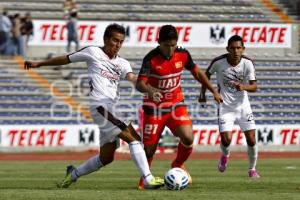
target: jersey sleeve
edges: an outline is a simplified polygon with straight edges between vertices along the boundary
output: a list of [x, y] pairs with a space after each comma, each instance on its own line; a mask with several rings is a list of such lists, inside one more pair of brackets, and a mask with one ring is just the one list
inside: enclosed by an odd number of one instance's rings
[[216, 71], [217, 73], [217, 66], [216, 62], [212, 61], [208, 67], [206, 71], [208, 73], [211, 75], [215, 73]]
[[185, 66], [185, 67], [187, 70], [191, 70], [195, 68], [196, 66], [189, 52], [189, 51], [186, 50], [187, 56], [187, 60]]
[[133, 72], [132, 69], [130, 62], [126, 61], [128, 60], [123, 59], [121, 65], [122, 63], [122, 67], [121, 74], [122, 72], [121, 77], [121, 79], [126, 79], [126, 75], [129, 73]]
[[147, 81], [148, 79], [148, 75], [149, 77], [151, 67], [151, 63], [150, 58], [149, 60], [146, 56], [143, 60], [143, 61], [140, 71], [139, 70], [138, 80], [143, 80]]
[[67, 54], [67, 58], [68, 58], [70, 62], [74, 63], [75, 62], [87, 62], [90, 58], [91, 60], [92, 52], [91, 54], [91, 49], [88, 47], [81, 49], [80, 50], [75, 52], [68, 55]]
[[245, 74], [247, 80], [256, 80], [255, 69], [254, 65], [252, 61], [248, 61], [246, 64], [247, 68], [246, 72], [246, 76]]

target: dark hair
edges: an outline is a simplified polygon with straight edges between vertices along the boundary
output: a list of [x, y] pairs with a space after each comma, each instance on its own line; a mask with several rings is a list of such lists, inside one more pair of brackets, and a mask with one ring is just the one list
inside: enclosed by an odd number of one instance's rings
[[70, 15], [70, 17], [77, 18], [77, 12], [71, 12]]
[[230, 46], [231, 43], [236, 41], [240, 41], [243, 47], [244, 47], [244, 45], [243, 38], [241, 36], [237, 35], [234, 35], [229, 38], [227, 46]]
[[158, 40], [159, 42], [169, 40], [174, 40], [172, 39], [178, 40], [178, 35], [177, 31], [175, 27], [171, 25], [165, 25], [161, 27], [159, 33], [159, 38]]
[[112, 36], [112, 32], [117, 32], [122, 34], [125, 35], [125, 28], [121, 25], [114, 23], [109, 25], [108, 25], [105, 30], [104, 35], [103, 37], [106, 38], [110, 38]]

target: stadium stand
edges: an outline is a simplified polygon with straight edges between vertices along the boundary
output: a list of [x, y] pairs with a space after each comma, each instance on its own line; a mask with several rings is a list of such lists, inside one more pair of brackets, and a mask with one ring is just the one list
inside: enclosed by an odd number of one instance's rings
[[[75, 1], [80, 5], [80, 19], [85, 20], [106, 20], [149, 21], [177, 21], [212, 22], [240, 22], [279, 22], [279, 18], [264, 9], [259, 1], [255, 1], [243, 0], [239, 1], [225, 0], [205, 0], [201, 1], [193, 0], [180, 1], [168, 0], [164, 1], [154, 0], [149, 1], [145, 0], [132, 0], [128, 1], [118, 0], [107, 1], [103, 0], [79, 0]], [[13, 13], [17, 12], [22, 14], [26, 12], [30, 11], [34, 19], [62, 19], [63, 15], [62, 8], [63, 0], [38, 0], [12, 0], [9, 2], [1, 0], [0, 5], [2, 5]]]
[[[54, 91], [46, 90], [32, 78], [24, 73], [24, 70], [13, 60], [8, 59], [6, 60], [2, 58], [0, 62], [0, 115], [0, 124], [74, 124], [79, 124], [77, 123], [89, 124], [89, 118], [85, 119], [81, 114], [73, 110], [71, 106], [64, 102], [61, 97], [55, 95]], [[58, 71], [43, 69], [40, 72], [50, 83], [63, 78]]]
[[[282, 12], [288, 15], [293, 21], [293, 23], [297, 24], [298, 26], [298, 34], [299, 42], [298, 42], [300, 48], [300, 45], [300, 0], [274, 0], [273, 2], [276, 6], [275, 12]], [[299, 47], [299, 52], [300, 54], [300, 49]]]

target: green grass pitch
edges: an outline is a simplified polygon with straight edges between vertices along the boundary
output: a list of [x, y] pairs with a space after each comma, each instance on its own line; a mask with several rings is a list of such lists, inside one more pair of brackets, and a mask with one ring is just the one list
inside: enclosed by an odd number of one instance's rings
[[[262, 177], [258, 180], [252, 180], [247, 177], [247, 160], [231, 160], [225, 173], [218, 172], [216, 168], [217, 160], [190, 160], [187, 164], [193, 179], [193, 185], [182, 191], [169, 191], [164, 188], [159, 190], [143, 191], [137, 190], [137, 184], [139, 175], [132, 161], [115, 161], [110, 165], [93, 174], [80, 178], [77, 183], [66, 189], [57, 189], [55, 183], [60, 180], [65, 174], [65, 166], [70, 163], [77, 165], [82, 162], [35, 161], [29, 162], [10, 161], [0, 162], [0, 199], [15, 200], [54, 200], [58, 199], [73, 200], [124, 200], [128, 199], [167, 200], [227, 200], [262, 200], [266, 199], [271, 200], [300, 200], [300, 190], [297, 189], [300, 185], [300, 160], [294, 159], [275, 159], [273, 160], [259, 160], [258, 167], [260, 173]], [[154, 161], [152, 170], [155, 175], [162, 176], [169, 169], [170, 161]]]

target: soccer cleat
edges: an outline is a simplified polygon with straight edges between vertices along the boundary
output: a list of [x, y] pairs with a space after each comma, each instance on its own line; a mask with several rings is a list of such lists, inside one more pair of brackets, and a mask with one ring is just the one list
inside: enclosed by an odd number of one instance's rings
[[171, 164], [171, 168], [173, 168], [178, 167], [182, 169], [187, 173], [188, 177], [188, 181], [189, 185], [192, 185], [192, 178], [190, 174], [184, 164], [180, 165], [181, 166], [176, 165], [175, 161]]
[[71, 172], [76, 169], [75, 168], [75, 167], [71, 165], [69, 167], [68, 165], [66, 171], [66, 175], [65, 177], [61, 182], [57, 183], [57, 187], [60, 188], [68, 188], [71, 184], [75, 182], [75, 181], [72, 180]]
[[224, 172], [226, 170], [229, 158], [229, 156], [223, 155], [222, 155], [219, 161], [218, 168], [218, 169], [220, 172]]
[[256, 170], [257, 169], [249, 169], [248, 174], [250, 178], [260, 178], [260, 176]]
[[164, 186], [164, 179], [162, 179], [158, 177], [154, 177], [151, 181], [151, 182], [147, 184], [145, 183], [144, 182], [144, 187], [142, 188], [139, 187], [139, 189], [159, 189], [159, 188]]
[[185, 170], [188, 176], [188, 181], [189, 185], [192, 185], [192, 178], [189, 172]]

